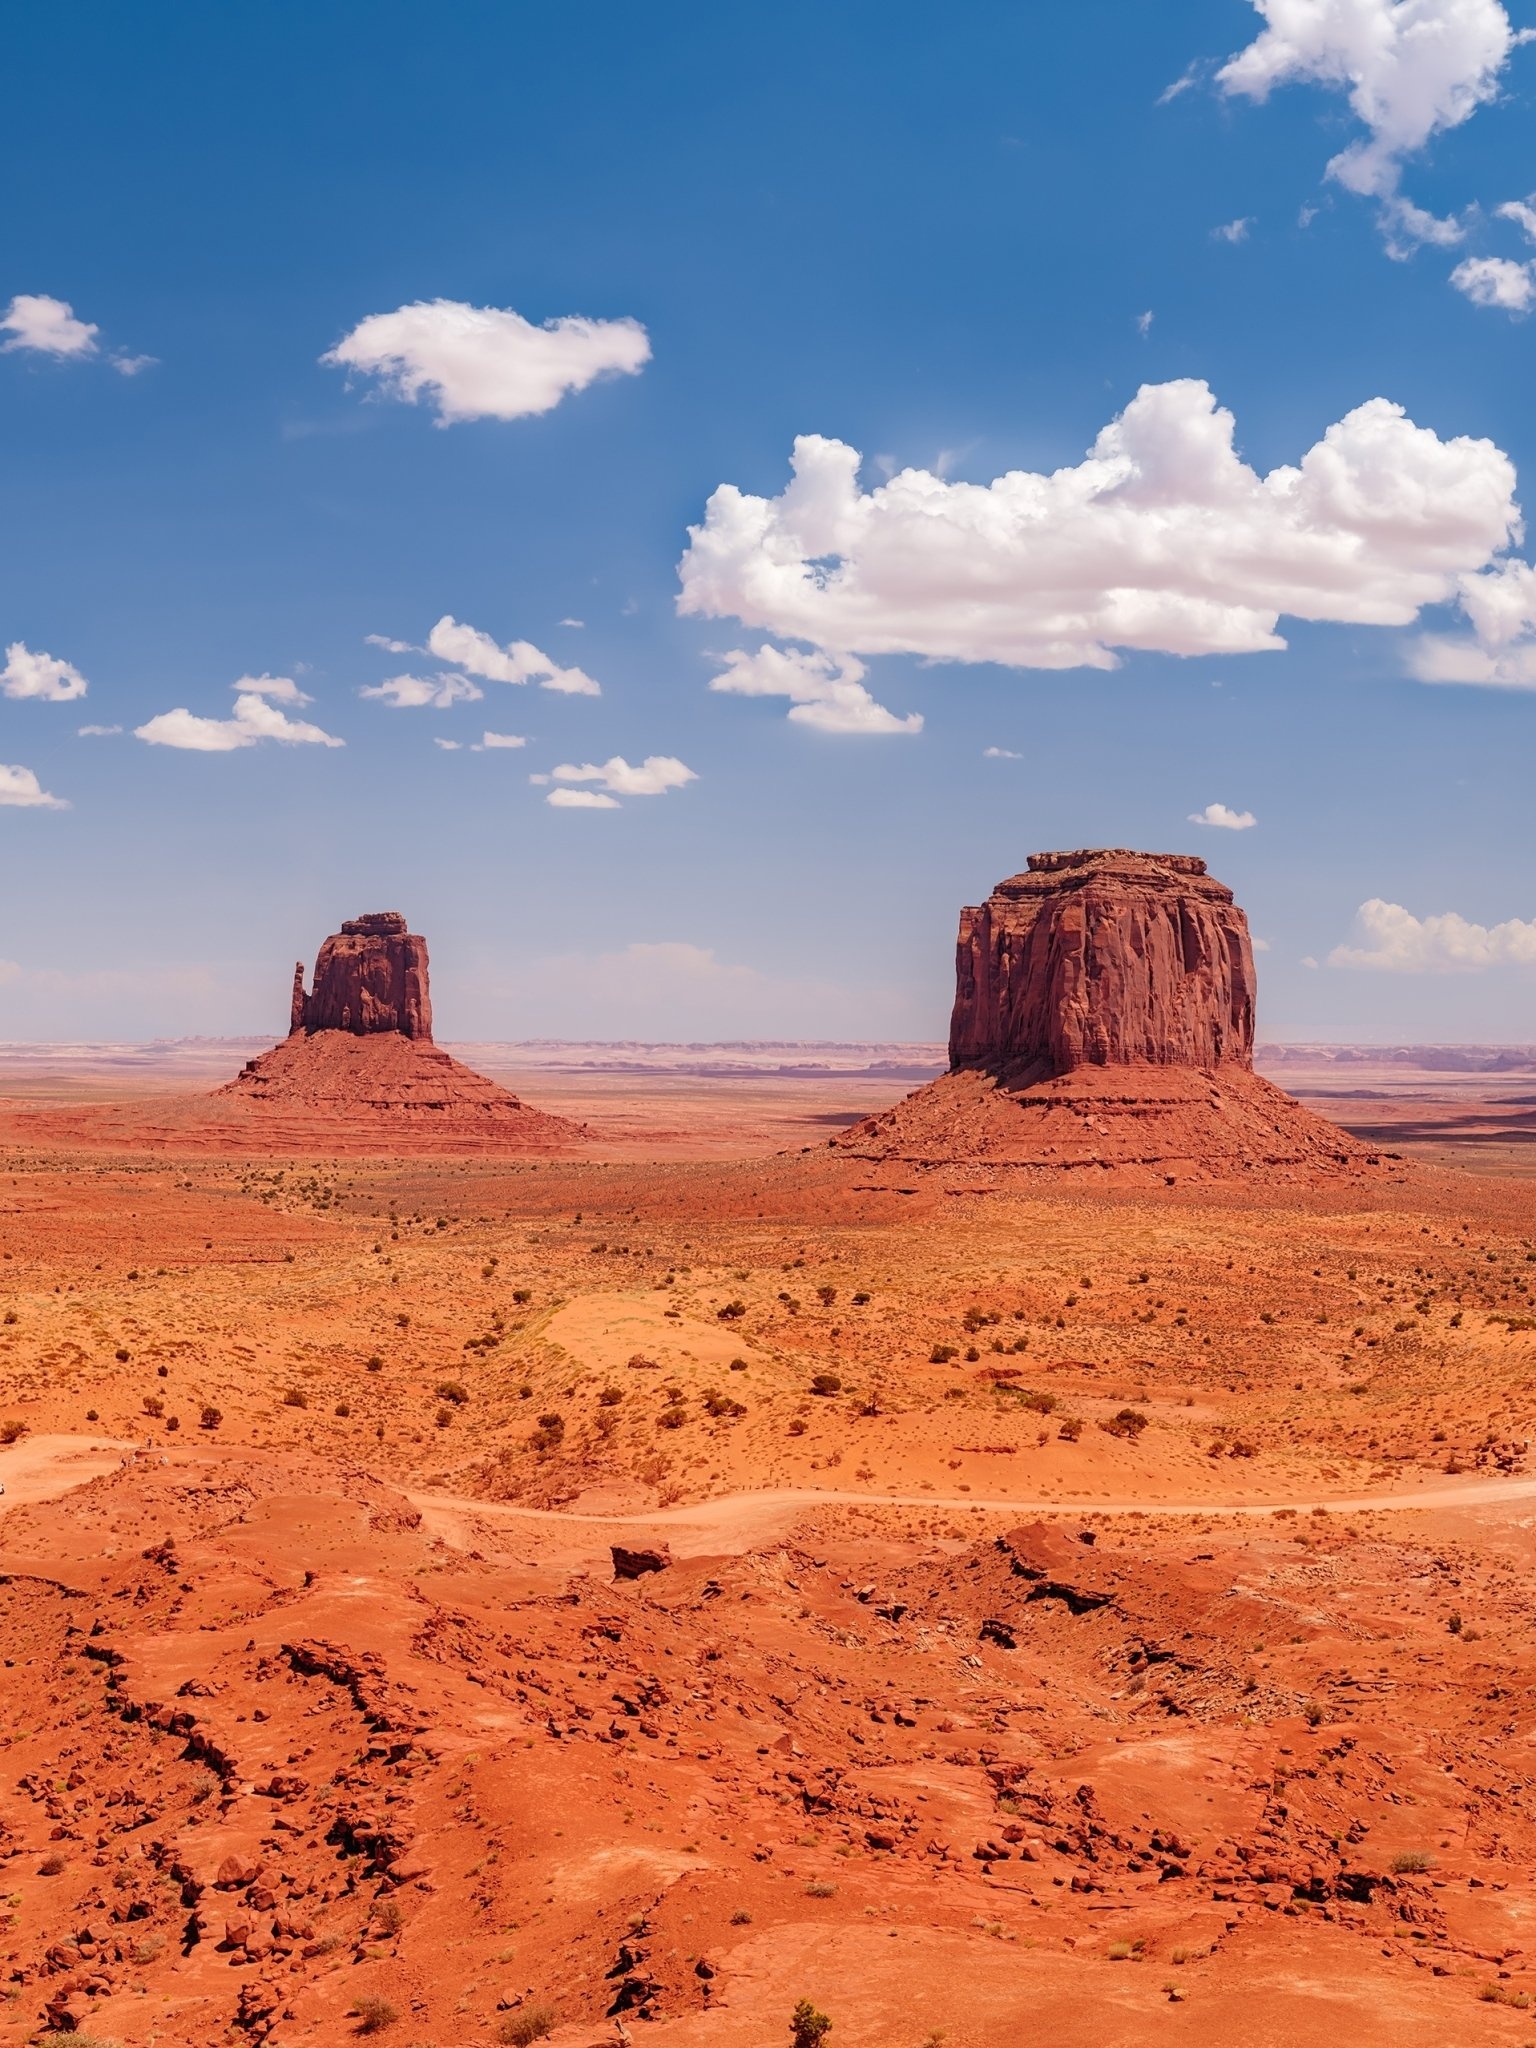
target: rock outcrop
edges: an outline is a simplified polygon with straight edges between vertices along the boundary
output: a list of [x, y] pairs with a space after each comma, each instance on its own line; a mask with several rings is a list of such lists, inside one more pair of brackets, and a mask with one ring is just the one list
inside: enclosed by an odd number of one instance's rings
[[432, 1027], [426, 941], [409, 931], [400, 912], [370, 913], [344, 922], [339, 933], [325, 939], [317, 958], [311, 993], [304, 992], [302, 961], [296, 967], [290, 1030], [344, 1031], [359, 1035], [394, 1032], [411, 1039], [431, 1041]]
[[1193, 856], [1140, 854], [1119, 849], [1031, 855], [1026, 871], [998, 884], [984, 905], [962, 910], [957, 951], [957, 991], [949, 1041], [952, 1067], [1059, 1075], [1080, 1066], [1148, 1064], [1213, 1070], [1225, 1064], [1252, 1065], [1256, 979], [1247, 921], [1229, 889], [1208, 875], [1204, 861]]
[[1066, 1169], [1144, 1183], [1259, 1175], [1295, 1181], [1358, 1171], [1375, 1162], [1352, 1138], [1252, 1072], [1256, 979], [1246, 917], [1196, 857], [1107, 849], [1033, 855], [1025, 872], [1000, 883], [985, 903], [961, 911], [949, 1074], [832, 1141], [843, 1153], [902, 1166], [996, 1167], [1055, 1175]]
[[394, 911], [368, 914], [347, 921], [319, 949], [311, 988], [306, 993], [302, 961], [296, 967], [291, 996], [289, 1037], [244, 1068], [214, 1099], [257, 1118], [271, 1144], [325, 1145], [338, 1150], [549, 1151], [583, 1141], [583, 1127], [532, 1108], [511, 1092], [459, 1062], [433, 1043], [427, 942], [407, 929], [405, 917]]

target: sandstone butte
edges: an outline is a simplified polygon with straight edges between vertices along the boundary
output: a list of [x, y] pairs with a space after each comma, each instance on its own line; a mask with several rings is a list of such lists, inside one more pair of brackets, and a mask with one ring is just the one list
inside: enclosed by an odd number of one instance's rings
[[832, 1140], [834, 1148], [866, 1159], [910, 1166], [993, 1166], [1049, 1174], [1067, 1170], [1146, 1183], [1267, 1174], [1298, 1181], [1356, 1173], [1379, 1164], [1378, 1158], [1253, 1071], [1256, 975], [1247, 919], [1230, 891], [1194, 856], [1089, 849], [1031, 855], [1025, 872], [999, 883], [985, 903], [961, 911], [948, 1074]]
[[345, 1145], [348, 1137], [375, 1133], [406, 1149], [546, 1149], [581, 1138], [580, 1126], [532, 1108], [505, 1088], [470, 1069], [433, 1043], [427, 941], [408, 930], [403, 915], [389, 910], [348, 919], [319, 949], [311, 990], [305, 991], [302, 961], [295, 967], [288, 1037], [216, 1092], [214, 1100], [242, 1106], [305, 1141], [325, 1136]]

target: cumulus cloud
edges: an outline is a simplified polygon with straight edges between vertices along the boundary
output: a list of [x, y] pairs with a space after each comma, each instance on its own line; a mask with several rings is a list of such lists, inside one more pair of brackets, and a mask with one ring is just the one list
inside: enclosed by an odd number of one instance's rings
[[374, 686], [363, 686], [358, 693], [361, 698], [383, 701], [393, 708], [447, 708], [457, 702], [477, 701], [483, 698], [482, 690], [467, 677], [449, 673], [425, 678], [403, 672]]
[[1355, 917], [1357, 944], [1336, 946], [1327, 958], [1330, 966], [1407, 973], [1480, 971], [1504, 965], [1536, 965], [1536, 920], [1511, 919], [1489, 927], [1475, 923], [1452, 911], [1420, 919], [1402, 906], [1376, 897], [1361, 905]]
[[1396, 193], [1403, 160], [1423, 148], [1434, 134], [1462, 125], [1480, 106], [1497, 97], [1500, 76], [1512, 50], [1528, 36], [1515, 31], [1500, 0], [1253, 0], [1266, 25], [1258, 37], [1216, 73], [1221, 91], [1263, 102], [1277, 86], [1304, 81], [1345, 91], [1352, 110], [1367, 132], [1328, 163], [1328, 175], [1357, 194], [1389, 200]]
[[1237, 831], [1253, 828], [1257, 821], [1255, 815], [1248, 811], [1237, 811], [1221, 802], [1211, 802], [1200, 812], [1188, 814], [1188, 822], [1204, 826]]
[[345, 743], [311, 723], [290, 719], [285, 712], [253, 689], [241, 689], [235, 700], [233, 715], [225, 720], [196, 715], [182, 706], [157, 716], [135, 729], [135, 736], [150, 744], [198, 752], [229, 752], [272, 740], [287, 744], [316, 744], [338, 748]]
[[1023, 758], [1022, 754], [1016, 751], [996, 746], [988, 746], [983, 751], [983, 758], [1015, 760]]
[[860, 679], [867, 671], [855, 657], [777, 648], [765, 643], [755, 653], [737, 649], [723, 656], [727, 667], [709, 682], [711, 691], [751, 696], [780, 696], [792, 701], [788, 719], [828, 732], [851, 734], [917, 733], [923, 729], [921, 714], [899, 717], [875, 701]]
[[1536, 689], [1536, 567], [1514, 558], [1496, 564], [1487, 571], [1461, 577], [1457, 601], [1472, 627], [1472, 636], [1425, 634], [1409, 644], [1406, 661], [1410, 672], [1421, 682], [1521, 689]]
[[473, 746], [473, 751], [485, 751], [524, 748], [527, 742], [525, 737], [485, 731], [480, 742]]
[[0, 689], [7, 698], [63, 702], [77, 699], [87, 694], [88, 684], [82, 674], [70, 663], [44, 652], [33, 652], [23, 642], [17, 641], [7, 646], [5, 667], [0, 672]]
[[320, 360], [323, 364], [377, 376], [382, 392], [412, 404], [426, 395], [437, 409], [439, 426], [484, 417], [507, 420], [547, 413], [564, 397], [605, 376], [638, 374], [652, 354], [645, 328], [632, 318], [606, 320], [569, 316], [534, 325], [515, 312], [440, 299], [366, 317]]
[[0, 807], [63, 809], [69, 807], [68, 803], [43, 790], [34, 771], [23, 766], [0, 764]]
[[236, 694], [249, 693], [280, 703], [296, 707], [306, 706], [313, 701], [290, 677], [263, 674], [259, 676], [243, 676], [230, 686]]
[[1496, 210], [1498, 217], [1510, 220], [1519, 226], [1525, 234], [1528, 241], [1536, 243], [1536, 193], [1521, 201], [1512, 201], [1501, 204]]
[[1500, 257], [1478, 257], [1465, 259], [1451, 273], [1451, 283], [1477, 306], [1502, 310], [1515, 314], [1525, 314], [1536, 301], [1536, 266]]
[[28, 351], [63, 359], [82, 359], [97, 354], [99, 327], [75, 317], [71, 304], [47, 295], [21, 294], [14, 296], [0, 322], [0, 329], [10, 337], [0, 345], [0, 352]]
[[557, 808], [616, 809], [621, 807], [612, 796], [590, 790], [565, 787], [551, 789], [546, 799], [547, 804]]
[[[675, 757], [647, 756], [641, 764], [631, 766], [623, 756], [614, 756], [602, 764], [560, 764], [552, 772], [552, 779], [558, 784], [598, 783], [612, 798], [618, 796], [654, 796], [682, 787], [698, 778], [695, 773]], [[561, 794], [556, 789], [548, 800], [554, 803]]]
[[428, 652], [481, 678], [517, 685], [536, 683], [542, 688], [564, 694], [601, 695], [600, 685], [580, 669], [562, 667], [530, 642], [518, 640], [502, 646], [488, 635], [445, 614], [433, 627], [428, 638]]
[[1488, 439], [1440, 438], [1379, 397], [1337, 421], [1296, 463], [1260, 475], [1236, 453], [1233, 419], [1200, 380], [1144, 386], [1078, 465], [1044, 474], [1015, 470], [987, 484], [948, 482], [924, 470], [906, 470], [868, 492], [859, 487], [859, 451], [816, 434], [795, 441], [790, 484], [774, 499], [720, 485], [679, 564], [681, 613], [735, 619], [820, 648], [823, 679], [849, 654], [911, 653], [935, 660], [1048, 669], [1118, 667], [1120, 649], [1227, 655], [1281, 648], [1280, 617], [1387, 626], [1412, 624], [1423, 606], [1457, 599], [1467, 577], [1485, 569], [1520, 531], [1513, 462]]

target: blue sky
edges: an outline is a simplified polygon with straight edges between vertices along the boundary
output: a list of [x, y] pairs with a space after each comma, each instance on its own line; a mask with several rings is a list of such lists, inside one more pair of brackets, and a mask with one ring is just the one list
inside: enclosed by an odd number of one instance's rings
[[430, 939], [445, 1037], [943, 1036], [956, 912], [1039, 848], [1101, 843], [1200, 851], [1234, 888], [1263, 940], [1261, 1030], [1294, 1039], [1536, 1039], [1536, 852], [1530, 828], [1536, 593], [1515, 511], [1536, 465], [1529, 392], [1536, 303], [1531, 0], [1081, 1], [1071, 7], [780, 4], [772, 9], [274, 4], [257, 10], [83, 3], [13, 21], [9, 75], [32, 144], [8, 156], [0, 399], [9, 463], [0, 600], [1, 1039], [279, 1031], [292, 960], [357, 910], [398, 906]]

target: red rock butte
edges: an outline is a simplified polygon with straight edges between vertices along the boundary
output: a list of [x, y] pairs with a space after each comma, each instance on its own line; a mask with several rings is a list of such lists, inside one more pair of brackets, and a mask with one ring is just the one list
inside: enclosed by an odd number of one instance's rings
[[252, 1112], [289, 1142], [352, 1148], [359, 1142], [411, 1150], [551, 1150], [582, 1138], [582, 1126], [532, 1108], [508, 1090], [464, 1065], [433, 1043], [427, 941], [408, 930], [404, 916], [391, 910], [350, 919], [319, 948], [311, 990], [305, 991], [302, 961], [295, 967], [288, 1039], [251, 1062], [212, 1099]]
[[1247, 917], [1196, 856], [1087, 849], [1032, 855], [1025, 871], [1000, 883], [984, 904], [961, 911], [948, 1075], [843, 1133], [833, 1145], [860, 1157], [903, 1164], [1000, 1166], [1049, 1173], [1070, 1169], [1144, 1182], [1244, 1176], [1263, 1170], [1295, 1181], [1363, 1170], [1372, 1160], [1350, 1137], [1253, 1072], [1256, 977]]

